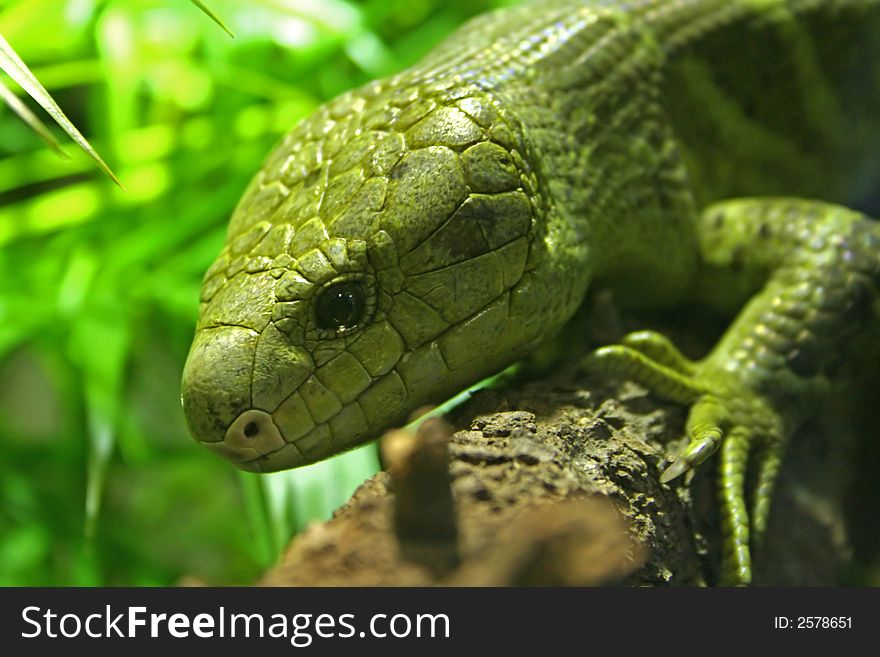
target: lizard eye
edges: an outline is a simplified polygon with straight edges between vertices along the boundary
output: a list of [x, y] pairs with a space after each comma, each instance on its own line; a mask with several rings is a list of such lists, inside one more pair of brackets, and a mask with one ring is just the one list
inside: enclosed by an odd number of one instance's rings
[[366, 294], [362, 284], [354, 282], [344, 282], [331, 285], [322, 292], [317, 300], [316, 309], [316, 317], [319, 328], [327, 330], [339, 331], [354, 328], [363, 318], [366, 306]]

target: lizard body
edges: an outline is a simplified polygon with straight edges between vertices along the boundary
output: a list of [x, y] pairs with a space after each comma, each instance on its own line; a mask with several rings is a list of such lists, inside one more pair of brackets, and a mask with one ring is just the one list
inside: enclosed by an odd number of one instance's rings
[[[693, 299], [731, 308], [748, 301], [714, 350], [701, 362], [686, 361], [662, 335], [641, 332], [594, 353], [585, 364], [594, 370], [629, 375], [660, 395], [689, 405], [688, 448], [663, 476], [668, 481], [720, 449], [720, 491], [725, 535], [724, 582], [750, 581], [750, 547], [763, 533], [771, 490], [786, 439], [834, 383], [831, 370], [846, 343], [878, 329], [874, 307], [880, 280], [880, 230], [866, 217], [841, 205], [866, 199], [880, 175], [880, 5], [877, 0], [549, 0], [488, 13], [466, 24], [413, 68], [338, 97], [296, 126], [269, 157], [234, 211], [224, 251], [205, 276], [199, 323], [183, 377], [182, 399], [190, 428], [200, 442], [248, 470], [271, 471], [310, 463], [373, 438], [424, 404], [441, 400], [518, 359], [557, 331], [579, 307], [589, 286], [601, 281], [629, 303], [654, 306]], [[746, 503], [746, 465], [756, 470], [753, 500]]]

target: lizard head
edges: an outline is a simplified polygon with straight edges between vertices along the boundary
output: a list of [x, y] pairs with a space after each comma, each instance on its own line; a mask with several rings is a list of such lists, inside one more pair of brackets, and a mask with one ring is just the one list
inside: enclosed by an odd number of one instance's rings
[[536, 313], [517, 301], [516, 291], [531, 285], [528, 273], [536, 214], [540, 205], [534, 175], [523, 157], [517, 129], [485, 92], [391, 80], [341, 96], [302, 122], [282, 141], [250, 184], [231, 219], [225, 248], [204, 277], [198, 326], [183, 374], [182, 401], [191, 432], [204, 446], [252, 471], [272, 471], [307, 464], [356, 446], [401, 421], [416, 407], [438, 401], [504, 366], [518, 355]]

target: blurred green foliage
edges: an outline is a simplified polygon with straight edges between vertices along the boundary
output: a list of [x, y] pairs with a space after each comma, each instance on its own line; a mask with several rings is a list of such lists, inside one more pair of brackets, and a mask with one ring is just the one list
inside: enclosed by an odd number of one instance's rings
[[469, 16], [506, 2], [502, 0], [211, 0], [206, 3], [235, 34], [234, 40], [187, 0], [25, 0], [0, 3], [0, 32], [120, 178], [126, 189], [120, 190], [68, 141], [69, 160], [59, 158], [7, 107], [0, 105], [0, 585], [169, 585], [188, 578], [213, 584], [249, 583], [273, 560], [292, 532], [312, 518], [325, 517], [378, 465], [372, 445], [310, 468], [263, 477], [239, 473], [194, 443], [187, 434], [179, 404], [179, 377], [193, 331], [201, 276], [222, 246], [227, 218], [248, 181], [278, 138], [319, 103], [349, 88], [411, 64]]

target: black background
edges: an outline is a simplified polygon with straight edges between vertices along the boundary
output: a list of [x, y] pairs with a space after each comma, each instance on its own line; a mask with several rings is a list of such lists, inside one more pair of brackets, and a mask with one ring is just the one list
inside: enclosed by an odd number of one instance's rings
[[[366, 649], [371, 654], [455, 654], [448, 651], [529, 654], [552, 651], [586, 654], [599, 650], [649, 650], [661, 654], [684, 654], [735, 650], [745, 657], [752, 650], [765, 651], [770, 648], [870, 647], [877, 638], [880, 589], [644, 589], [622, 588], [594, 589], [283, 589], [247, 588], [113, 589], [8, 589], [0, 589], [0, 642], [6, 655], [63, 653], [72, 649], [88, 651], [90, 655], [115, 654], [127, 649], [161, 650], [166, 654], [191, 654], [193, 650], [221, 648], [221, 642], [236, 650], [253, 650], [261, 656], [302, 652], [313, 654], [349, 654]], [[221, 606], [231, 613], [263, 613], [269, 625], [271, 614], [355, 614], [354, 626], [364, 630], [373, 614], [445, 613], [450, 619], [450, 638], [317, 638], [307, 647], [296, 648], [285, 638], [198, 638], [151, 637], [142, 626], [139, 638], [92, 639], [83, 634], [78, 638], [21, 638], [36, 629], [22, 619], [23, 608], [33, 605], [57, 614], [76, 613], [83, 621], [89, 613], [103, 613], [109, 603], [113, 615], [126, 612], [128, 606], [144, 606], [149, 613], [217, 614]], [[774, 616], [787, 616], [794, 626], [798, 616], [852, 616], [852, 629], [774, 629]], [[127, 630], [125, 618], [118, 627]]]

